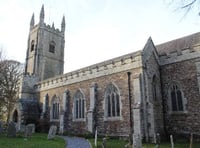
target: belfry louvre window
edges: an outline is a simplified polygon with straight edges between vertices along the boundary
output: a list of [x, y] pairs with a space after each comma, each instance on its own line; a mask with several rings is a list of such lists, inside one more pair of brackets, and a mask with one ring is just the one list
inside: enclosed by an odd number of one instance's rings
[[55, 45], [56, 45], [54, 41], [51, 41], [49, 45], [49, 52], [54, 53], [55, 53]]
[[107, 87], [106, 91], [106, 95], [105, 99], [106, 103], [105, 106], [106, 104], [106, 116], [109, 117], [115, 117], [120, 116], [120, 98], [118, 89], [112, 84], [111, 84]]
[[171, 106], [172, 104], [171, 108], [172, 106], [172, 111], [183, 111], [184, 110], [183, 103], [183, 99], [181, 91], [178, 87], [177, 85], [173, 85], [171, 91]]
[[85, 118], [85, 100], [82, 93], [79, 91], [75, 94], [74, 99], [74, 115], [75, 119], [78, 119]]

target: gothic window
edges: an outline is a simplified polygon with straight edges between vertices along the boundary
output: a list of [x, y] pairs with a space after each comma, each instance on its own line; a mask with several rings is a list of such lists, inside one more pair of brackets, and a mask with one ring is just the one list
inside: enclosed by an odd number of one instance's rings
[[172, 106], [171, 105], [172, 111], [184, 111], [183, 102], [183, 98], [182, 93], [178, 86], [174, 84], [171, 89], [171, 94], [170, 92], [171, 98], [171, 104]]
[[55, 53], [55, 45], [56, 45], [54, 41], [51, 41], [49, 45], [49, 52], [54, 53]]
[[52, 119], [59, 119], [60, 111], [60, 105], [59, 100], [55, 95], [52, 100], [52, 107], [51, 105], [52, 110], [51, 114], [53, 115], [51, 115]]
[[34, 51], [34, 40], [32, 40], [31, 43], [31, 52]]
[[111, 84], [107, 86], [105, 94], [105, 116], [108, 117], [119, 117], [120, 115], [120, 97], [118, 89], [112, 84]]
[[78, 91], [77, 92], [74, 97], [74, 118], [77, 119], [81, 119], [85, 118], [85, 99], [83, 95], [80, 90]]

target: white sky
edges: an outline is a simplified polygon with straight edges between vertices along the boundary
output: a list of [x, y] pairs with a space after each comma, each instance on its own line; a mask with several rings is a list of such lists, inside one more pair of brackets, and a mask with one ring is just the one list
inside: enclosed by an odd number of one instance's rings
[[167, 0], [0, 0], [0, 48], [4, 49], [8, 58], [17, 60], [21, 62], [25, 61], [30, 20], [33, 13], [35, 14], [35, 22], [37, 25], [42, 4], [44, 4], [45, 14], [45, 22], [51, 25], [53, 21], [56, 28], [60, 29], [62, 17], [64, 14], [66, 18], [65, 47], [65, 72], [73, 70], [126, 54], [142, 49], [146, 42], [149, 36], [151, 36], [155, 44], [161, 43], [187, 35], [197, 32], [199, 32], [200, 24], [200, 17], [197, 13], [192, 11], [187, 17], [180, 21], [183, 15], [183, 11], [174, 11], [176, 5], [170, 6], [165, 1]]

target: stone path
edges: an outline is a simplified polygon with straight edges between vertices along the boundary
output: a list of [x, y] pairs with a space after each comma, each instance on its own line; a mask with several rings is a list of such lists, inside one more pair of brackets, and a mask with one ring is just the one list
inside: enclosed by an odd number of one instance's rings
[[91, 147], [89, 143], [86, 139], [77, 137], [74, 137], [62, 136], [65, 140], [67, 144], [66, 148], [91, 148]]

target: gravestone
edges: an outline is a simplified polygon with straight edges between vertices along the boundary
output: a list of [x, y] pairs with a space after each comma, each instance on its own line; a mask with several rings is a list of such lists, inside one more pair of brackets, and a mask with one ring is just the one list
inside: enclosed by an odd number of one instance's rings
[[35, 134], [35, 125], [33, 124], [28, 124], [25, 129], [25, 136], [26, 138], [31, 137], [34, 132]]
[[0, 120], [0, 135], [3, 131], [3, 124]]
[[35, 124], [31, 123], [33, 124], [29, 124], [26, 126], [30, 126], [32, 129], [32, 133], [35, 133]]
[[22, 124], [21, 123], [19, 132], [24, 133], [25, 133], [26, 127], [26, 126]]
[[59, 133], [62, 134], [63, 134], [64, 130], [64, 115], [60, 115], [60, 126]]
[[102, 148], [106, 148], [106, 138], [103, 138], [102, 147]]
[[174, 147], [173, 135], [170, 135], [170, 138], [171, 148], [175, 148]]
[[7, 136], [10, 137], [15, 137], [16, 135], [16, 127], [14, 122], [9, 122], [7, 132]]
[[142, 148], [142, 146], [141, 135], [139, 134], [133, 134], [133, 148]]
[[54, 138], [56, 134], [57, 130], [57, 126], [53, 125], [52, 125], [49, 130], [49, 131], [47, 139], [49, 140]]
[[97, 147], [97, 130], [96, 128], [95, 135], [95, 147]]
[[159, 148], [160, 146], [160, 135], [161, 134], [157, 133], [155, 139], [156, 148]]

